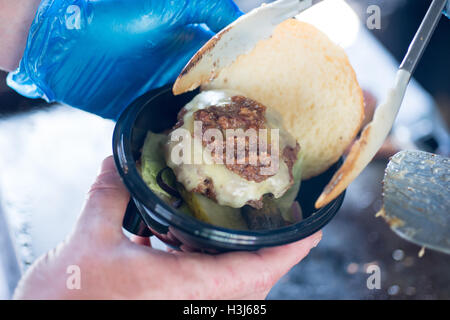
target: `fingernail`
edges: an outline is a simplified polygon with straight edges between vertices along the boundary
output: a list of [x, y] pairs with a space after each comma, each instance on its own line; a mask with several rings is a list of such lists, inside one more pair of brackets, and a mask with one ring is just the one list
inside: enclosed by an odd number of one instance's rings
[[321, 233], [320, 235], [315, 238], [314, 238], [312, 246], [313, 248], [317, 247], [317, 246], [320, 242], [322, 238], [322, 237]]

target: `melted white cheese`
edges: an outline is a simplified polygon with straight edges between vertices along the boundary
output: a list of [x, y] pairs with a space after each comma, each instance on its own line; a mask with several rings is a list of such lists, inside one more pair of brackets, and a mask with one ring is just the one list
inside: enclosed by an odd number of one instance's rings
[[[192, 138], [191, 159], [191, 164], [182, 163], [178, 165], [172, 161], [172, 150], [181, 142], [172, 140], [170, 135], [168, 141], [166, 148], [166, 157], [167, 165], [172, 168], [178, 180], [188, 191], [192, 191], [208, 177], [213, 183], [217, 203], [235, 208], [239, 208], [245, 205], [248, 201], [252, 200], [256, 201], [261, 199], [264, 194], [271, 193], [277, 198], [281, 197], [289, 188], [292, 184], [287, 166], [284, 161], [280, 160], [278, 170], [276, 174], [261, 182], [248, 181], [230, 170], [223, 164], [206, 164], [214, 162], [211, 156], [208, 152], [203, 153], [204, 148], [201, 140]], [[218, 106], [230, 105], [232, 96], [243, 95], [238, 92], [226, 90], [204, 91], [198, 95], [189, 103], [185, 107], [186, 112], [183, 118], [184, 123], [182, 127], [187, 130], [192, 134], [194, 130], [194, 119], [193, 114], [198, 110], [206, 108], [213, 105]], [[267, 128], [279, 128], [279, 149], [280, 157], [285, 146], [288, 145], [295, 147], [296, 141], [282, 126], [282, 118], [274, 112], [266, 109]], [[194, 159], [204, 159], [203, 164], [192, 164]]]

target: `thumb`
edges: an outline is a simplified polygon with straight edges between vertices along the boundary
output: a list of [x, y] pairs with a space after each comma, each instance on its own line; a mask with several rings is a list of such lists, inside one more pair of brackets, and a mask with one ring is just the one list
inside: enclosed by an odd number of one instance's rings
[[127, 190], [122, 182], [115, 165], [111, 155], [103, 161], [100, 171], [94, 183], [91, 187], [88, 193], [87, 198], [78, 223], [80, 227], [87, 231], [93, 228], [95, 232], [106, 232], [110, 235], [122, 235], [122, 225], [124, 214], [130, 198]]
[[238, 18], [243, 14], [232, 0], [210, 1], [208, 0], [199, 11], [198, 22], [201, 23], [205, 23], [213, 31], [217, 33]]

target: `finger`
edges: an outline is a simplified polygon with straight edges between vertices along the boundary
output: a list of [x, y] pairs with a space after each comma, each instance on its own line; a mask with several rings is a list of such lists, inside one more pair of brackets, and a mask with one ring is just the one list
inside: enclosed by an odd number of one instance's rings
[[254, 294], [266, 292], [286, 273], [309, 253], [310, 249], [318, 245], [323, 233], [319, 232], [301, 241], [283, 246], [265, 249], [255, 252], [236, 252], [213, 256], [198, 254], [187, 254], [178, 256], [179, 260], [180, 274], [189, 275], [184, 277], [183, 284], [189, 288], [185, 288], [199, 294], [198, 298], [215, 299], [232, 299], [238, 297], [250, 296]]
[[312, 248], [316, 247], [321, 240], [322, 236], [322, 232], [320, 231], [315, 234], [305, 239], [286, 245], [278, 247], [262, 249], [256, 253], [261, 259], [267, 267], [269, 273], [274, 280], [277, 281], [290, 270], [293, 266], [297, 264], [307, 256]]
[[271, 289], [268, 289], [263, 292], [259, 293], [254, 293], [249, 295], [243, 296], [238, 298], [238, 300], [265, 300], [270, 290]]
[[122, 223], [125, 211], [129, 201], [129, 194], [122, 182], [116, 168], [112, 157], [108, 157], [103, 162], [101, 166], [100, 172], [95, 181], [88, 192], [86, 201], [79, 220], [79, 224], [84, 228], [94, 229], [98, 232], [104, 232], [112, 234], [123, 235], [122, 228]]
[[134, 236], [131, 236], [130, 240], [135, 243], [139, 245], [148, 246], [146, 247], [151, 247], [150, 237], [143, 237], [132, 235]]
[[215, 32], [218, 32], [234, 21], [243, 14], [232, 0], [212, 1], [208, 0], [202, 5], [198, 16], [197, 23], [203, 23], [207, 24], [210, 29]]

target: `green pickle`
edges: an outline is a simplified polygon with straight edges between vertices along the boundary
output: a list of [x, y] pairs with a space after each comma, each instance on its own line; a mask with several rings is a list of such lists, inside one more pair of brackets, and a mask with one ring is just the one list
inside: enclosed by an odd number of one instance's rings
[[214, 201], [204, 196], [197, 193], [185, 191], [181, 186], [179, 189], [183, 199], [191, 210], [195, 218], [207, 223], [226, 228], [238, 230], [248, 230], [247, 225], [241, 214], [241, 210], [225, 206], [221, 206]]
[[[172, 197], [159, 186], [156, 179], [159, 172], [167, 166], [164, 157], [164, 153], [161, 152], [163, 146], [167, 139], [167, 136], [163, 134], [156, 134], [148, 131], [142, 150], [140, 169], [141, 176], [146, 184], [152, 191], [166, 202], [171, 203]], [[170, 181], [171, 185], [175, 183], [175, 176], [170, 176], [169, 171], [164, 173], [164, 181]]]

